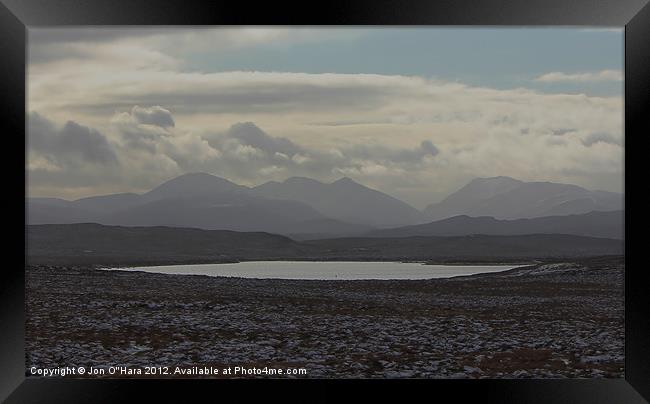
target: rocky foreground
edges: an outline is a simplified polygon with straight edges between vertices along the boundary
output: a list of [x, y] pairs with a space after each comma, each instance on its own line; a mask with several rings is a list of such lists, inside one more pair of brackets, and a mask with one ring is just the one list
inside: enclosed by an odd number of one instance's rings
[[[123, 271], [102, 271], [85, 267], [27, 266], [27, 300], [26, 360], [28, 376], [31, 368], [81, 367], [105, 370], [114, 365], [136, 370], [149, 366], [189, 369], [196, 367], [222, 368], [239, 366], [246, 368], [305, 369], [307, 374], [290, 377], [335, 378], [525, 378], [624, 377], [624, 336], [623, 259], [619, 257], [539, 264], [496, 274], [422, 281], [315, 281], [265, 280], [168, 275]], [[239, 377], [287, 377], [259, 374]], [[98, 377], [126, 377], [118, 372], [112, 376], [107, 373]], [[211, 375], [207, 377], [235, 377], [223, 375]]]

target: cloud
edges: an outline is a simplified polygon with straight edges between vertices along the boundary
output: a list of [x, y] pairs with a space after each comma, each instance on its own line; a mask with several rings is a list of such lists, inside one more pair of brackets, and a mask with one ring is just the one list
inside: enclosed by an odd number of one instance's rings
[[[273, 115], [305, 125], [315, 122], [358, 122], [351, 127], [410, 125], [422, 123], [443, 123], [477, 124], [494, 127], [508, 125], [526, 125], [531, 131], [553, 122], [556, 127], [583, 127], [594, 120], [584, 118], [586, 113], [606, 114], [603, 118], [612, 118], [622, 106], [621, 97], [588, 97], [583, 95], [555, 94], [544, 94], [525, 89], [502, 90], [431, 80], [416, 76], [396, 76], [369, 74], [326, 74], [251, 72], [191, 73], [163, 71], [136, 72], [118, 74], [109, 82], [97, 79], [96, 74], [86, 76], [62, 77], [50, 72], [30, 84], [30, 102], [35, 110], [40, 110], [84, 116], [105, 116], [117, 110], [128, 110], [134, 105], [163, 105], [177, 116], [191, 118], [202, 115], [214, 122], [224, 115], [232, 116], [231, 121], [242, 121], [242, 116], [258, 122]], [[347, 125], [330, 125], [322, 128], [346, 129]]]
[[131, 111], [131, 116], [140, 124], [148, 124], [158, 126], [163, 128], [174, 127], [175, 123], [169, 110], [167, 110], [159, 106], [155, 106], [148, 108], [143, 108], [135, 105]]
[[226, 136], [238, 140], [241, 144], [266, 151], [273, 154], [279, 153], [286, 156], [293, 156], [303, 150], [302, 148], [286, 138], [269, 136], [252, 122], [236, 123], [227, 131]]
[[209, 142], [198, 135], [187, 131], [176, 130], [174, 118], [169, 110], [160, 106], [144, 107], [134, 106], [130, 111], [115, 114], [111, 120], [113, 129], [118, 133], [123, 144], [123, 154], [133, 155], [126, 150], [140, 151], [154, 156], [158, 155], [174, 162], [179, 168], [193, 171], [202, 164], [211, 159], [220, 157], [220, 152], [212, 147]]
[[618, 138], [610, 134], [601, 132], [593, 133], [587, 135], [585, 139], [581, 140], [582, 144], [587, 147], [591, 147], [593, 145], [597, 143], [602, 143], [615, 145], [620, 146], [622, 145], [621, 139]]
[[281, 48], [295, 44], [354, 39], [364, 34], [364, 30], [353, 28], [341, 28], [337, 29], [302, 27], [254, 27], [190, 27], [121, 27], [29, 28], [28, 33], [30, 66], [40, 65], [44, 68], [51, 68], [52, 64], [71, 63], [82, 61], [88, 62], [93, 58], [100, 59], [104, 67], [104, 71], [138, 62], [136, 55], [157, 55], [161, 60], [164, 56], [167, 65], [182, 65], [185, 56], [196, 52], [224, 53], [231, 51], [263, 46], [267, 49], [271, 47]]
[[36, 191], [41, 195], [53, 195], [64, 197], [70, 192], [86, 195], [95, 195], [104, 186], [115, 187], [124, 177], [119, 174], [123, 168], [121, 162], [122, 155], [117, 145], [109, 140], [104, 134], [97, 130], [72, 121], [59, 125], [34, 111], [27, 115], [28, 145], [26, 168], [30, 194]]
[[155, 153], [161, 138], [171, 136], [171, 131], [175, 125], [173, 117], [169, 111], [159, 106], [155, 106], [147, 108], [143, 108], [135, 106], [126, 112], [118, 112], [110, 120], [113, 130], [117, 132], [125, 146], [146, 151], [150, 153]]
[[623, 72], [616, 70], [603, 70], [598, 72], [590, 72], [570, 74], [561, 72], [553, 72], [544, 74], [534, 79], [534, 81], [546, 83], [567, 82], [595, 82], [618, 81], [623, 81]]
[[559, 128], [557, 129], [551, 129], [552, 136], [553, 135], [558, 136], [562, 136], [576, 131], [576, 129], [572, 128]]
[[[296, 30], [274, 28], [178, 29], [159, 27], [147, 29], [29, 29], [28, 101], [30, 110], [41, 113], [30, 115], [29, 155], [30, 189], [46, 195], [90, 195], [104, 192], [143, 191], [164, 180], [188, 171], [204, 171], [250, 185], [297, 175], [328, 181], [345, 175], [421, 206], [431, 202], [434, 193], [450, 193], [475, 176], [508, 175], [527, 180], [573, 182], [581, 186], [614, 189], [619, 186], [623, 163], [623, 101], [621, 96], [604, 97], [544, 92], [523, 88], [497, 89], [408, 75], [280, 72], [266, 71], [198, 71], [187, 66], [197, 56], [227, 57], [227, 51], [258, 48], [281, 50], [289, 44], [353, 38], [364, 30]], [[621, 71], [609, 70], [583, 73], [553, 72], [537, 77], [537, 83], [576, 83], [618, 82], [624, 78]]]
[[[329, 182], [345, 175], [421, 206], [431, 202], [432, 190], [446, 189], [450, 192], [472, 177], [508, 174], [527, 180], [556, 180], [569, 175], [584, 177], [592, 170], [610, 178], [622, 165], [622, 151], [612, 154], [612, 149], [591, 147], [596, 143], [620, 144], [621, 135], [604, 131], [607, 113], [593, 113], [594, 103], [589, 103], [583, 114], [597, 116], [590, 121], [595, 130], [586, 129], [579, 109], [572, 110], [578, 116], [556, 115], [552, 125], [533, 114], [523, 114], [524, 109], [497, 109], [490, 115], [480, 115], [456, 127], [455, 136], [445, 136], [458, 122], [434, 122], [433, 128], [447, 128], [443, 131], [430, 130], [432, 123], [415, 121], [404, 126], [392, 124], [387, 126], [389, 137], [381, 142], [377, 126], [369, 125], [367, 135], [346, 138], [333, 144], [316, 144], [309, 135], [300, 142], [282, 133], [267, 132], [251, 121], [236, 123], [221, 131], [205, 130], [194, 132], [176, 124], [177, 120], [166, 106], [133, 107], [114, 115], [106, 132], [111, 135], [111, 141], [100, 131], [72, 122], [59, 127], [35, 112], [30, 115], [29, 142], [31, 146], [28, 164], [30, 175], [30, 188], [41, 192], [58, 183], [60, 195], [65, 191], [75, 195], [95, 183], [95, 195], [101, 189], [117, 192], [146, 190], [169, 178], [187, 172], [204, 171], [252, 186], [270, 180], [283, 180], [291, 176], [306, 176]], [[109, 170], [96, 170], [91, 167], [102, 161], [106, 163], [119, 155], [119, 164]], [[581, 99], [572, 97], [554, 97], [555, 106]], [[511, 107], [519, 104], [503, 98], [496, 99]], [[74, 154], [77, 164], [66, 163]], [[500, 92], [489, 92], [492, 101]], [[536, 172], [544, 173], [540, 178], [530, 174]], [[81, 164], [90, 160], [94, 164]]]
[[284, 179], [289, 176], [310, 176], [326, 180], [334, 178], [346, 170], [359, 170], [363, 167], [374, 167], [374, 173], [382, 166], [385, 172], [396, 168], [402, 170], [409, 166], [421, 164], [425, 158], [436, 156], [440, 152], [431, 141], [425, 140], [417, 147], [410, 149], [395, 147], [389, 147], [379, 144], [352, 143], [325, 150], [298, 144], [284, 137], [270, 135], [251, 122], [235, 124], [222, 133], [204, 135], [211, 146], [220, 152], [220, 159], [214, 162], [213, 169], [250, 181], [258, 179], [261, 172], [274, 176], [265, 179]]
[[61, 130], [58, 139], [50, 145], [57, 147], [55, 152], [69, 152], [73, 153], [77, 152], [86, 162], [112, 163], [117, 161], [116, 155], [105, 137], [96, 130], [83, 126], [69, 120]]
[[98, 131], [71, 121], [66, 122], [63, 127], [59, 128], [45, 118], [33, 112], [28, 117], [29, 127], [28, 125], [29, 137], [28, 144], [31, 150], [39, 154], [42, 159], [48, 160], [55, 165], [76, 162], [105, 165], [117, 163], [117, 157], [113, 148], [109, 143], [106, 137]]
[[167, 125], [174, 120], [171, 114], [164, 113], [165, 109], [160, 107], [138, 108], [122, 113], [118, 113], [111, 119], [110, 138], [96, 129], [71, 121], [59, 125], [35, 112], [31, 112], [28, 117], [28, 147], [27, 166], [30, 190], [42, 195], [55, 194], [68, 198], [114, 192], [139, 191], [150, 188], [171, 177], [190, 171], [201, 171], [210, 167], [209, 163], [219, 158], [220, 152], [211, 148], [207, 141], [192, 133], [174, 130]]
[[30, 28], [29, 33], [30, 46], [35, 46], [70, 43], [98, 44], [112, 42], [123, 43], [127, 41], [149, 47], [163, 47], [165, 43], [172, 47], [180, 45], [190, 46], [194, 50], [198, 49], [243, 48], [260, 45], [283, 43], [299, 43], [341, 39], [349, 39], [363, 34], [357, 29], [340, 29], [334, 30], [325, 28], [295, 27], [290, 28], [280, 27], [243, 26], [239, 27], [160, 27], [152, 26], [128, 27], [80, 27], [68, 28], [64, 27], [46, 28], [38, 27]]
[[551, 146], [566, 146], [568, 145], [568, 141], [560, 137], [552, 137], [546, 140], [547, 144]]
[[[51, 100], [57, 107], [72, 111], [81, 111], [104, 114], [116, 110], [123, 110], [133, 105], [165, 105], [178, 113], [272, 113], [281, 113], [289, 111], [334, 111], [352, 108], [367, 110], [377, 108], [386, 103], [386, 99], [418, 84], [419, 79], [376, 75], [248, 72], [198, 73], [179, 73], [160, 71], [144, 74], [135, 72], [118, 76], [109, 85], [92, 77], [77, 77], [66, 91], [68, 97]], [[74, 78], [60, 78], [65, 81]], [[58, 91], [58, 86], [51, 90]]]
[[98, 43], [109, 42], [128, 37], [145, 37], [169, 32], [169, 29], [151, 28], [135, 28], [123, 27], [119, 30], [114, 27], [82, 27], [68, 28], [64, 27], [52, 28], [30, 28], [28, 32], [30, 42], [30, 46], [52, 45], [68, 43]]
[[429, 140], [423, 140], [419, 146], [412, 149], [398, 148], [389, 148], [379, 144], [357, 144], [351, 147], [342, 149], [343, 155], [353, 159], [362, 159], [368, 161], [389, 163], [417, 164], [421, 162], [423, 158], [430, 156], [436, 156], [439, 152], [438, 148]]
[[430, 141], [426, 140], [421, 142], [420, 148], [426, 153], [427, 153], [432, 156], [436, 156], [439, 152], [438, 148]]

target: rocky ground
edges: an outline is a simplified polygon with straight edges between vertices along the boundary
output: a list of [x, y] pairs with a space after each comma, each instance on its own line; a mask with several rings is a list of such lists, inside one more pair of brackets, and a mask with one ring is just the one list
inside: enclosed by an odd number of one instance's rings
[[[265, 280], [168, 275], [123, 271], [101, 271], [86, 267], [32, 266], [27, 267], [27, 368], [37, 368], [80, 367], [104, 369], [114, 365], [135, 369], [147, 366], [190, 367], [304, 368], [308, 374], [291, 377], [337, 378], [526, 378], [623, 377], [624, 315], [623, 283], [624, 265], [621, 257], [538, 264], [497, 274], [422, 281], [319, 281]], [[271, 377], [265, 374], [246, 377]]]

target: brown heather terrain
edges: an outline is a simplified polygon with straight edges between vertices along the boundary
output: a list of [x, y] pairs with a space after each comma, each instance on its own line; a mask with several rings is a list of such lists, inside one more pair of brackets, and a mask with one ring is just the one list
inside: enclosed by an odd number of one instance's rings
[[311, 378], [524, 378], [623, 377], [624, 339], [623, 258], [617, 257], [539, 264], [496, 274], [421, 281], [324, 281], [266, 280], [169, 275], [123, 271], [104, 271], [83, 267], [31, 266], [27, 267], [27, 367], [91, 366], [96, 367], [190, 366], [305, 368]]

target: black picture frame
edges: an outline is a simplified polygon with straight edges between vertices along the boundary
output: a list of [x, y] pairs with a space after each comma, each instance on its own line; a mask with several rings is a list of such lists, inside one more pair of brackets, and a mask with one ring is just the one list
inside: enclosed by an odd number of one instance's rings
[[[305, 3], [261, 2], [257, 4], [230, 1], [134, 0], [119, 2], [111, 0], [0, 0], [0, 107], [2, 134], [17, 141], [15, 148], [6, 150], [4, 161], [15, 192], [25, 192], [25, 172], [16, 167], [25, 163], [25, 156], [17, 150], [25, 139], [26, 31], [29, 27], [77, 25], [504, 25], [625, 26], [625, 202], [626, 253], [625, 296], [625, 379], [518, 380], [317, 380], [74, 380], [25, 378], [24, 328], [25, 316], [24, 241], [6, 231], [5, 252], [16, 261], [2, 267], [0, 289], [0, 399], [9, 402], [120, 402], [138, 396], [154, 394], [170, 399], [187, 399], [188, 392], [200, 392], [216, 399], [233, 392], [240, 400], [252, 394], [262, 394], [265, 400], [276, 397], [308, 401], [337, 401], [343, 397], [366, 401], [377, 399], [403, 399], [408, 392], [422, 392], [428, 400], [448, 394], [454, 401], [472, 399], [490, 402], [586, 402], [644, 402], [650, 398], [650, 299], [643, 267], [632, 248], [629, 236], [633, 229], [643, 226], [638, 217], [631, 221], [632, 201], [639, 204], [644, 191], [636, 189], [630, 178], [632, 161], [641, 148], [629, 146], [643, 141], [650, 133], [650, 126], [647, 114], [650, 95], [650, 7], [645, 0], [499, 0], [391, 1], [387, 0]], [[6, 215], [20, 221], [19, 213], [24, 207], [17, 198], [11, 198]]]

